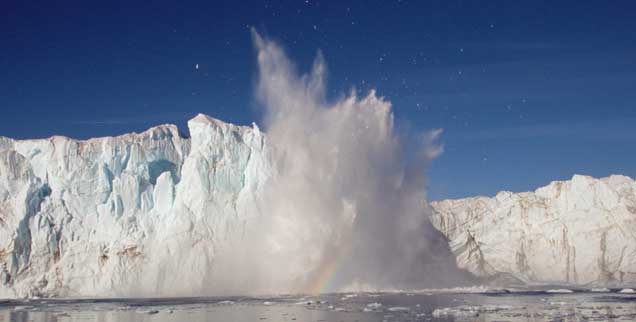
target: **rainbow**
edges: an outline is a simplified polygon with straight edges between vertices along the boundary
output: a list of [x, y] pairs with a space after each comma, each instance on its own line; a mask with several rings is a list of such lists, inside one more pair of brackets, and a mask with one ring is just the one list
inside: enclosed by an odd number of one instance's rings
[[329, 292], [338, 291], [337, 284], [340, 270], [339, 269], [345, 259], [347, 259], [350, 254], [350, 246], [343, 246], [338, 248], [332, 255], [325, 258], [315, 272], [311, 274], [306, 284], [302, 290], [302, 294], [317, 295]]

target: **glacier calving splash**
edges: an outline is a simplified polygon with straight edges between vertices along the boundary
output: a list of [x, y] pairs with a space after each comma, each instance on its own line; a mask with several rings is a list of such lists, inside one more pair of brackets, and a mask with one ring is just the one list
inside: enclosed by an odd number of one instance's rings
[[442, 235], [429, 223], [425, 191], [425, 172], [427, 165], [441, 150], [432, 143], [440, 131], [411, 136], [395, 133], [390, 103], [372, 92], [360, 99], [355, 92], [341, 99], [329, 102], [325, 94], [326, 67], [320, 53], [309, 74], [300, 74], [279, 45], [253, 32], [259, 70], [256, 98], [261, 105], [267, 137], [256, 127], [234, 126], [200, 114], [188, 122], [190, 138], [182, 137], [174, 125], [157, 126], [143, 133], [78, 141], [63, 137], [20, 141], [0, 137], [0, 297], [35, 296], [182, 296], [260, 293], [318, 293], [339, 290], [407, 288], [455, 284], [463, 278]]
[[[382, 201], [392, 206], [403, 204], [401, 200], [360, 200], [357, 192], [329, 191], [332, 187], [303, 172], [310, 169], [296, 163], [293, 177], [284, 173], [289, 168], [275, 162], [278, 155], [258, 127], [235, 126], [200, 114], [188, 122], [190, 138], [183, 137], [174, 125], [160, 125], [141, 133], [79, 141], [60, 136], [36, 140], [14, 140], [0, 136], [0, 298], [32, 296], [181, 296], [283, 292], [321, 292], [343, 289], [402, 287], [447, 283], [457, 270], [447, 245], [427, 220], [425, 203], [418, 196], [412, 226], [404, 230], [400, 225], [400, 215], [387, 208], [366, 211], [385, 218], [386, 231], [372, 221], [381, 220], [358, 211]], [[388, 258], [393, 260], [366, 270], [363, 265]], [[318, 172], [330, 181], [339, 179], [328, 173]], [[395, 253], [387, 255], [382, 246]], [[411, 235], [395, 235], [401, 230]], [[415, 242], [409, 246], [398, 241]]]
[[549, 283], [583, 285], [633, 285], [636, 281], [636, 182], [629, 177], [616, 175], [600, 179], [575, 174], [571, 180], [553, 182], [532, 192], [519, 193], [501, 192], [492, 198], [481, 197], [433, 202], [432, 223], [447, 236], [459, 266], [479, 276], [500, 282]]
[[[440, 131], [426, 133], [402, 132], [395, 130], [391, 103], [372, 91], [360, 98], [355, 91], [337, 100], [328, 100], [326, 94], [326, 67], [322, 54], [318, 54], [309, 73], [300, 74], [279, 45], [253, 32], [254, 43], [258, 51], [259, 76], [256, 88], [256, 96], [262, 106], [274, 173], [263, 196], [266, 211], [260, 236], [251, 233], [252, 241], [244, 247], [256, 251], [249, 266], [259, 267], [258, 272], [250, 272], [246, 278], [266, 273], [249, 284], [258, 285], [269, 279], [277, 286], [295, 280], [291, 285], [302, 285], [301, 291], [316, 293], [339, 289], [410, 288], [455, 283], [461, 278], [447, 245], [439, 232], [433, 228], [428, 219], [429, 208], [426, 202], [426, 169], [431, 160], [442, 151], [434, 142]], [[283, 270], [280, 263], [286, 263]]]
[[255, 95], [262, 108], [265, 134], [257, 127], [236, 126], [199, 114], [188, 122], [189, 137], [182, 136], [175, 125], [161, 125], [140, 133], [81, 141], [59, 136], [37, 140], [14, 140], [0, 136], [0, 298], [32, 296], [183, 296], [269, 293], [317, 293], [342, 290], [406, 289], [451, 286], [475, 281], [466, 272], [492, 280], [586, 284], [635, 283], [635, 184], [631, 179], [618, 176], [602, 179], [575, 176], [571, 182], [557, 182], [531, 193], [500, 193], [495, 197], [436, 202], [429, 206], [426, 201], [426, 167], [442, 150], [433, 143], [441, 131], [426, 133], [400, 133], [394, 127], [390, 103], [372, 92], [359, 98], [356, 91], [333, 102], [326, 98], [326, 66], [320, 53], [308, 74], [300, 74], [279, 45], [253, 32], [259, 70]]

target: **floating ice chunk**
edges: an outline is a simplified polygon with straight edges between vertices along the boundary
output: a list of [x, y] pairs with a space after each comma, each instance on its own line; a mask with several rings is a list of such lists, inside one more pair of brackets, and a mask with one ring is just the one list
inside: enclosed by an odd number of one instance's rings
[[475, 307], [453, 307], [449, 308], [436, 309], [432, 312], [433, 317], [439, 318], [451, 316], [456, 317], [474, 317], [478, 316], [479, 312]]
[[573, 291], [568, 289], [549, 289], [551, 290], [547, 290], [546, 293], [558, 294], [562, 294], [573, 293]]
[[628, 294], [632, 294], [636, 293], [636, 290], [635, 290], [631, 288], [627, 288], [620, 290], [618, 293]]
[[363, 308], [363, 312], [373, 312], [379, 310], [382, 306], [382, 304], [378, 302], [375, 302], [367, 304], [365, 308]]
[[575, 304], [573, 303], [562, 301], [555, 301], [553, 302], [549, 302], [550, 305], [555, 305], [562, 306], [566, 305]]
[[[499, 293], [507, 293], [506, 289], [480, 285], [475, 285], [477, 286], [459, 287], [450, 288], [424, 289], [410, 291], [411, 293], [418, 294], [432, 295], [435, 294], [473, 294], [486, 293], [490, 294]], [[397, 292], [403, 292], [401, 289]]]
[[401, 312], [410, 311], [410, 308], [406, 307], [403, 307], [397, 306], [395, 307], [390, 307], [388, 310], [392, 312]]
[[15, 311], [19, 311], [33, 309], [34, 307], [32, 306], [16, 306], [13, 308]]
[[223, 301], [218, 302], [215, 304], [222, 305], [232, 305], [236, 302], [229, 300], [225, 300]]
[[593, 288], [589, 290], [590, 292], [601, 293], [607, 293], [611, 292], [611, 290], [607, 288]]
[[378, 302], [373, 302], [375, 303], [368, 303], [366, 307], [373, 309], [377, 309], [383, 306], [382, 305], [382, 304]]
[[341, 297], [341, 300], [346, 300], [357, 297], [359, 295], [357, 294], [348, 294]]
[[490, 312], [490, 313], [499, 311], [515, 309], [516, 307], [511, 306], [507, 305], [486, 305], [484, 306], [464, 306], [452, 307], [437, 309], [433, 310], [433, 316], [438, 318], [443, 317], [475, 317], [482, 313]]
[[525, 309], [525, 307], [518, 307], [507, 305], [485, 305], [480, 307], [480, 311], [485, 312], [495, 312], [504, 310], [521, 309]]

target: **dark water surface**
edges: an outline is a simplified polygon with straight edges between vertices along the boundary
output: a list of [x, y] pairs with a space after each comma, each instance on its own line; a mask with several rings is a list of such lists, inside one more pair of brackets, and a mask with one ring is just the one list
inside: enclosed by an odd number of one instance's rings
[[197, 322], [202, 321], [244, 321], [267, 322], [274, 321], [321, 322], [450, 321], [636, 321], [636, 294], [620, 294], [616, 290], [607, 292], [550, 293], [545, 291], [503, 292], [472, 294], [440, 293], [369, 293], [329, 294], [318, 296], [285, 296], [256, 298], [250, 297], [154, 299], [89, 299], [69, 300], [49, 299], [0, 301], [0, 322], [11, 321], [173, 321]]

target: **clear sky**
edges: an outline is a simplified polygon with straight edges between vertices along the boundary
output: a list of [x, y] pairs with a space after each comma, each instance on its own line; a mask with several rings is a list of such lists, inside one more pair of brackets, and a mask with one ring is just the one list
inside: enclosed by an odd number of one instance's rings
[[329, 67], [330, 96], [336, 98], [354, 87], [362, 92], [374, 88], [393, 103], [397, 125], [418, 130], [442, 128], [445, 151], [430, 168], [429, 196], [433, 199], [495, 194], [499, 190], [528, 191], [556, 179], [568, 179], [575, 173], [601, 176], [612, 174], [636, 175], [636, 2], [632, 1], [268, 1], [210, 1], [192, 2], [132, 1], [31, 2], [7, 0], [0, 11], [0, 135], [17, 138], [37, 138], [60, 134], [76, 138], [121, 134], [163, 123], [175, 123], [186, 133], [185, 121], [200, 112], [234, 123], [248, 124], [259, 119], [253, 93], [256, 65], [249, 29], [253, 26], [271, 38], [278, 40], [302, 69], [308, 69], [318, 49], [322, 51]]

